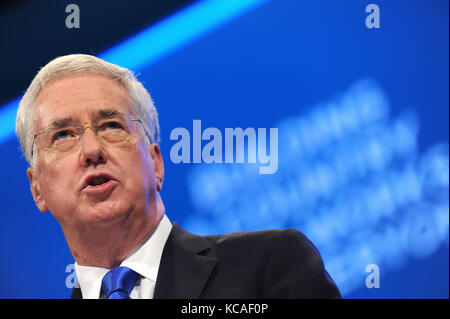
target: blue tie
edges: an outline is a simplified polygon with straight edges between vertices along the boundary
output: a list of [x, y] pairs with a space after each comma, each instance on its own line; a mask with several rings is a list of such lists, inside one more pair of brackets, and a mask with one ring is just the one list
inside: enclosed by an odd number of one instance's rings
[[129, 295], [139, 275], [128, 267], [119, 267], [111, 269], [103, 278], [102, 281], [102, 290], [105, 295], [107, 299], [130, 299]]

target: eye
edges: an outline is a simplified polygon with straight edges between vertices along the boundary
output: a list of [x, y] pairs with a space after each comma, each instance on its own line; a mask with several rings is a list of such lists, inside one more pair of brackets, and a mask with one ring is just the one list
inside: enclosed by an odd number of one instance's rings
[[75, 136], [73, 130], [67, 129], [59, 131], [58, 131], [53, 134], [53, 141], [55, 141], [67, 139]]
[[123, 125], [118, 122], [114, 121], [110, 121], [105, 123], [101, 126], [101, 130], [116, 130], [123, 129]]

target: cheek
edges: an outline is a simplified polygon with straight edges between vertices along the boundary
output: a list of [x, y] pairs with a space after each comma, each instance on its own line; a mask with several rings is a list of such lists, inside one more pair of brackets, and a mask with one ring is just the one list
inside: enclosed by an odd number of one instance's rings
[[153, 162], [150, 156], [149, 151], [145, 143], [142, 142], [138, 144], [136, 148], [137, 152], [137, 160], [140, 164], [139, 169], [136, 173], [139, 175], [139, 181], [140, 179], [148, 192], [152, 192], [154, 189], [156, 184], [154, 168]]
[[[115, 144], [114, 147], [122, 151], [129, 152], [136, 152], [137, 150], [137, 144], [136, 146], [137, 140], [131, 136], [123, 141]], [[108, 144], [104, 144], [104, 149], [108, 148], [109, 145]]]
[[61, 203], [65, 205], [69, 204], [68, 200], [70, 196], [73, 196], [73, 192], [69, 191], [72, 189], [73, 191], [75, 182], [73, 182], [77, 180], [74, 174], [68, 165], [64, 165], [64, 167], [60, 167], [63, 165], [57, 163], [50, 166], [46, 166], [44, 170], [43, 170], [45, 178], [41, 179], [41, 191], [45, 199], [49, 206], [49, 210], [53, 206], [58, 205]]
[[117, 166], [121, 168], [121, 174], [124, 184], [120, 187], [120, 191], [116, 193], [115, 199], [119, 199], [119, 202], [131, 204], [134, 208], [139, 211], [141, 210], [147, 212], [154, 205], [156, 196], [156, 180], [152, 160], [145, 147], [140, 145], [136, 145], [133, 152], [118, 152], [114, 158], [117, 162]]
[[153, 162], [150, 156], [148, 147], [146, 143], [141, 139], [136, 139], [132, 138], [134, 139], [127, 140], [117, 146], [120, 151], [120, 155], [114, 157], [120, 160], [121, 163], [126, 165], [125, 169], [135, 177], [141, 180], [145, 183], [155, 178]]

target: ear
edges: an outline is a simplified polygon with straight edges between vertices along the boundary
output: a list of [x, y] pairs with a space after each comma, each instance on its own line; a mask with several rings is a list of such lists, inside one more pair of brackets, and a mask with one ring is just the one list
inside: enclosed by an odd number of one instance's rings
[[156, 179], [156, 184], [158, 192], [161, 192], [164, 176], [164, 166], [162, 157], [160, 149], [158, 145], [156, 144], [151, 144], [149, 149], [150, 155], [153, 161]]
[[41, 212], [46, 212], [48, 209], [47, 205], [41, 193], [40, 188], [39, 179], [37, 175], [37, 173], [35, 169], [31, 167], [30, 166], [27, 170], [27, 174], [30, 184], [31, 193], [32, 193], [35, 202], [38, 208]]

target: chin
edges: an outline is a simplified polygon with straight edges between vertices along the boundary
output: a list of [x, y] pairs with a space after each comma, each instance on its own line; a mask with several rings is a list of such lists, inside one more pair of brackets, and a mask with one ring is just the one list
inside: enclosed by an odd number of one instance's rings
[[95, 207], [90, 207], [83, 211], [81, 218], [85, 224], [96, 226], [106, 227], [111, 226], [116, 223], [127, 219], [132, 209], [126, 205], [110, 204], [106, 203], [102, 203], [94, 206]]

